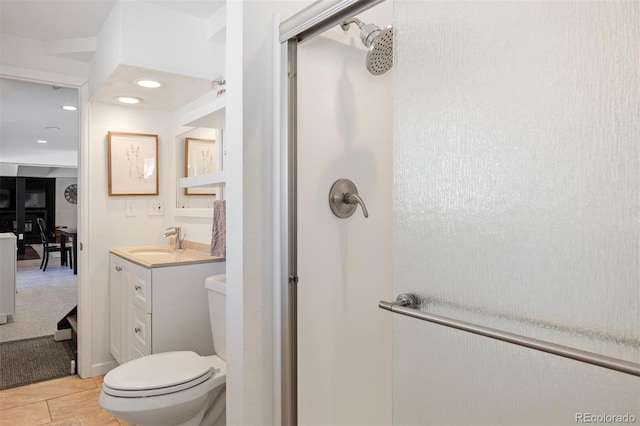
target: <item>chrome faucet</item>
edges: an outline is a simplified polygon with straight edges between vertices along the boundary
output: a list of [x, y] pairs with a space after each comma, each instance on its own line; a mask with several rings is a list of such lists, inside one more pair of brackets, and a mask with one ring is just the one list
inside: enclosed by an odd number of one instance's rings
[[186, 235], [187, 234], [181, 235], [181, 227], [170, 227], [172, 228], [167, 228], [166, 232], [164, 234], [164, 238], [166, 238], [170, 236], [175, 236], [175, 240], [174, 249], [177, 250], [182, 250], [182, 243]]

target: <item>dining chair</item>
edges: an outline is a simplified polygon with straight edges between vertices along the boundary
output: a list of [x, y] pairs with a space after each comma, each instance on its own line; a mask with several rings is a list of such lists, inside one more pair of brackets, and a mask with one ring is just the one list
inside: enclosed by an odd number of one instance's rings
[[[41, 241], [43, 248], [43, 257], [40, 268], [45, 272], [47, 267], [49, 258], [49, 253], [54, 252], [58, 252], [62, 253], [63, 249], [59, 244], [50, 243], [47, 232], [46, 224], [42, 218], [37, 218], [37, 222], [40, 232]], [[73, 265], [72, 252], [72, 248], [65, 246], [64, 249], [66, 252], [66, 259], [68, 259], [69, 266], [71, 269]], [[61, 260], [62, 263], [62, 257]]]

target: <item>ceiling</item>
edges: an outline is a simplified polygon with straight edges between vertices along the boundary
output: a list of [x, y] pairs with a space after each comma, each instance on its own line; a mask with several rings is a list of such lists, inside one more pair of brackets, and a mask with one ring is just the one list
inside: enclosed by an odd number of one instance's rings
[[[0, 161], [10, 158], [25, 158], [25, 151], [31, 160], [27, 164], [77, 166], [77, 157], [67, 161], [68, 164], [59, 164], [59, 153], [77, 152], [78, 140], [78, 112], [69, 112], [61, 109], [62, 104], [78, 105], [78, 90], [15, 80], [0, 79]], [[42, 41], [77, 39], [97, 36], [117, 0], [0, 0], [0, 34], [27, 39]], [[94, 94], [91, 100], [112, 103], [117, 103], [114, 98], [124, 93], [145, 99], [138, 107], [172, 111], [212, 88], [209, 81], [171, 74], [125, 66], [120, 66]], [[180, 13], [205, 19], [217, 12], [227, 2], [223, 0], [125, 0], [130, 1], [142, 1]], [[155, 92], [135, 86], [135, 79], [144, 77], [157, 79], [165, 84]], [[75, 61], [89, 62], [92, 54], [72, 57]], [[48, 140], [48, 144], [37, 144], [38, 139]], [[19, 157], [14, 156], [15, 152], [23, 152]]]
[[[113, 0], [0, 0], [0, 33], [28, 39], [45, 41], [50, 40], [61, 40], [96, 36], [117, 1]], [[192, 16], [206, 19], [222, 8], [227, 1], [221, 0], [125, 0], [129, 1], [142, 1]]]
[[[11, 163], [65, 166], [77, 166], [77, 155], [72, 155], [78, 150], [78, 111], [66, 111], [61, 108], [65, 105], [78, 106], [78, 94], [76, 89], [58, 87], [15, 80], [0, 79], [0, 158]], [[37, 143], [38, 140], [47, 140], [46, 144]]]

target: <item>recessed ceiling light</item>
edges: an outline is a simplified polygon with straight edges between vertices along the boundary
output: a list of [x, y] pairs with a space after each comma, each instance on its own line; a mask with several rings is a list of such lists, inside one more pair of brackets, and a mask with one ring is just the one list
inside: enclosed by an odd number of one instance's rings
[[37, 140], [37, 143], [44, 144], [48, 143], [48, 141], [46, 140]]
[[137, 104], [143, 101], [142, 100], [142, 99], [135, 97], [121, 96], [116, 98], [119, 102], [127, 104]]
[[162, 84], [158, 81], [150, 79], [140, 79], [136, 81], [139, 86], [146, 88], [158, 88], [162, 86]]
[[76, 111], [78, 108], [76, 106], [68, 105], [64, 105], [66, 106], [62, 106], [63, 111], [64, 110], [71, 111]]

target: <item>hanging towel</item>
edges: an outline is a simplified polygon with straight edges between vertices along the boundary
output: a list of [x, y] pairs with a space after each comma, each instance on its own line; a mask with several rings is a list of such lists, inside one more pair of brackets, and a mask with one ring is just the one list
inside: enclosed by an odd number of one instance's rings
[[211, 256], [226, 258], [226, 205], [224, 200], [214, 200], [213, 213], [212, 237], [211, 244]]

